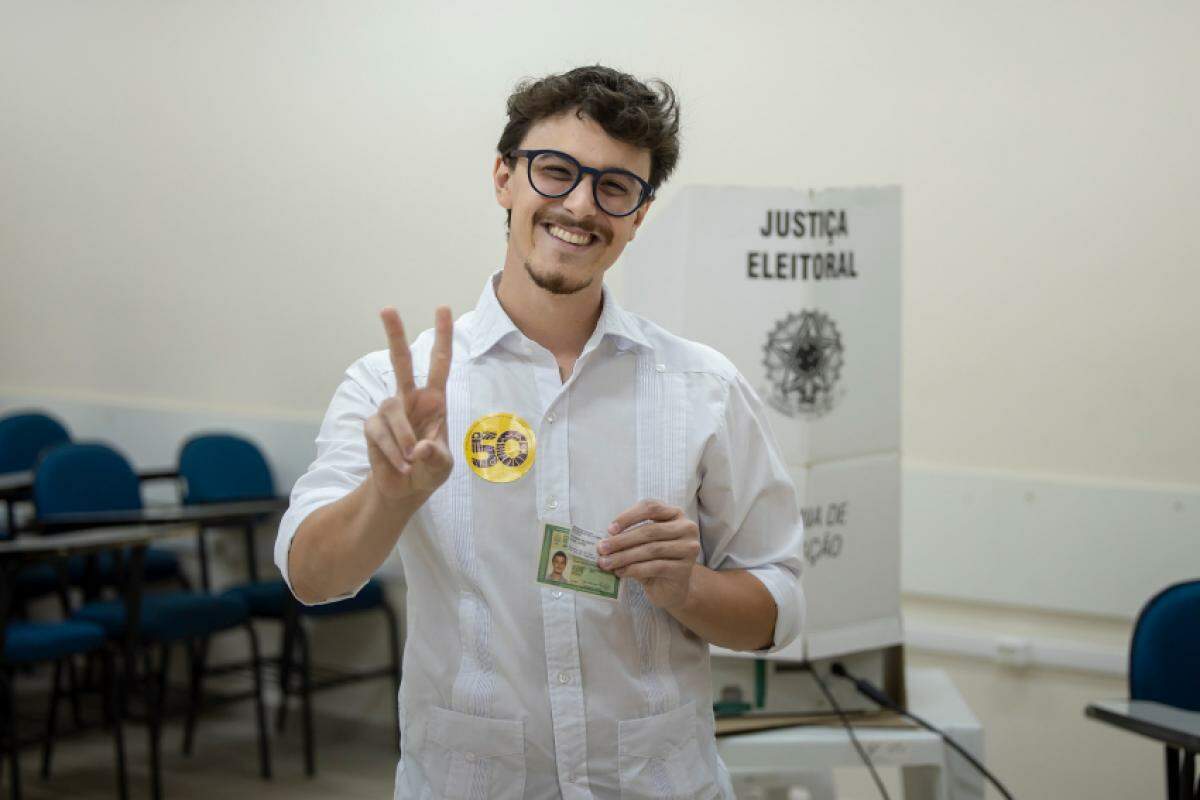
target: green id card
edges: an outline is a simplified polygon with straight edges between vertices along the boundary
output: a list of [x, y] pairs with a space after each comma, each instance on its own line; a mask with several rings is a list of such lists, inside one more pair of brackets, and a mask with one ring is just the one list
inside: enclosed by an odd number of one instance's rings
[[536, 582], [614, 600], [618, 598], [620, 579], [614, 574], [600, 569], [596, 564], [596, 546], [605, 536], [575, 526], [567, 527], [550, 524], [544, 524]]

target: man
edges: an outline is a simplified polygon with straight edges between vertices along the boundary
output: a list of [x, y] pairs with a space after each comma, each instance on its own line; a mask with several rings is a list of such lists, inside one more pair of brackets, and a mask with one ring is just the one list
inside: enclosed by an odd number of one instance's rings
[[552, 562], [550, 571], [546, 575], [547, 580], [558, 582], [564, 582], [564, 573], [567, 563], [567, 555], [562, 551], [556, 551], [552, 557]]
[[[756, 396], [727, 358], [620, 309], [601, 281], [640, 226], [678, 157], [678, 111], [672, 90], [597, 65], [521, 85], [510, 98], [493, 174], [495, 196], [509, 218], [504, 267], [487, 282], [477, 307], [453, 324], [445, 307], [410, 347], [395, 309], [380, 312], [390, 346], [351, 365], [329, 408], [317, 441], [318, 457], [296, 486], [276, 544], [276, 562], [300, 601], [317, 604], [352, 595], [395, 547], [406, 565], [408, 632], [401, 703], [403, 754], [396, 773], [397, 798], [732, 798], [729, 777], [715, 750], [707, 644], [764, 651], [791, 643], [802, 625], [800, 505]], [[605, 534], [597, 548], [600, 567], [622, 578], [617, 601], [537, 583], [538, 559], [547, 522]]]

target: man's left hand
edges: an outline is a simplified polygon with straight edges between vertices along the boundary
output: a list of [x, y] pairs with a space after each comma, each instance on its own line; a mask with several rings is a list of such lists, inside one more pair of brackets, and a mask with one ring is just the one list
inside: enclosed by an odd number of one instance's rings
[[680, 609], [687, 600], [693, 567], [701, 550], [698, 525], [685, 516], [683, 509], [648, 498], [640, 502], [620, 514], [608, 528], [609, 537], [597, 546], [600, 567], [615, 573], [618, 577], [635, 579], [642, 585], [649, 600], [654, 605], [668, 611]]

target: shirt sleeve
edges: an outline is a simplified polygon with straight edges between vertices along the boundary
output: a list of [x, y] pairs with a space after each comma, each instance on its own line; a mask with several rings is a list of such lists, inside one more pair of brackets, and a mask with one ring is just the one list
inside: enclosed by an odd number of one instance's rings
[[699, 497], [699, 524], [706, 565], [714, 570], [745, 569], [763, 583], [775, 601], [777, 612], [773, 643], [761, 653], [776, 652], [794, 641], [803, 629], [805, 602], [800, 580], [802, 565], [803, 529], [798, 494], [767, 420], [763, 403], [739, 372], [729, 383], [726, 402], [715, 433], [708, 442], [702, 457]]
[[[387, 392], [382, 379], [372, 371], [364, 357], [348, 369], [329, 406], [316, 439], [317, 456], [293, 487], [289, 507], [281, 519], [274, 550], [274, 560], [289, 588], [294, 592], [288, 570], [288, 556], [292, 540], [301, 523], [315, 510], [338, 500], [358, 487], [369, 473], [370, 467], [364, 432], [365, 421], [372, 415]], [[328, 603], [352, 597], [364, 586], [365, 582], [351, 592], [321, 602]]]

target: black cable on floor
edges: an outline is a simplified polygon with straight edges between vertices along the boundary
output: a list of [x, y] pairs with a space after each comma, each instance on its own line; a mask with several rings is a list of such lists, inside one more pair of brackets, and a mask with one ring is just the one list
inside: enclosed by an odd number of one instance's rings
[[809, 671], [827, 700], [839, 717], [851, 740], [869, 771], [884, 800], [890, 800], [890, 797], [879, 776], [871, 760], [855, 734], [847, 716], [838, 704], [816, 669], [810, 663]]
[[922, 727], [936, 734], [971, 764], [987, 779], [994, 785], [1007, 800], [1014, 800], [1014, 798], [999, 780], [993, 775], [974, 757], [947, 734], [932, 724], [902, 708], [880, 689], [864, 679], [858, 679], [847, 671], [841, 663], [834, 663], [831, 669], [832, 673], [853, 683], [859, 692], [881, 706], [888, 708], [912, 720]]

